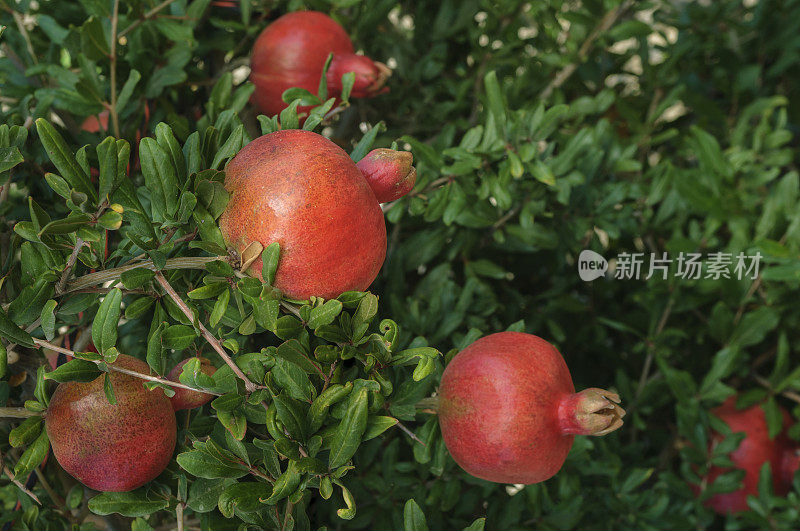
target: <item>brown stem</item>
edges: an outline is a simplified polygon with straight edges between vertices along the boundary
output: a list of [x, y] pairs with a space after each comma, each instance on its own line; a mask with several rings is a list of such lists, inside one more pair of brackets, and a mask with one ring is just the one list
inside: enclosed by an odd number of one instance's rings
[[40, 467], [36, 467], [34, 470], [37, 476], [40, 483], [47, 493], [53, 502], [54, 502], [62, 511], [65, 505], [65, 500], [58, 495], [53, 489], [40, 469]]
[[119, 120], [117, 106], [117, 67], [116, 69], [117, 61], [116, 48], [118, 39], [117, 34], [119, 7], [119, 0], [114, 0], [113, 11], [111, 21], [110, 63], [110, 80], [111, 102], [109, 110], [115, 137], [120, 139], [120, 133]]
[[28, 418], [38, 416], [42, 416], [42, 412], [34, 412], [26, 409], [22, 407], [0, 407], [0, 418]]
[[55, 293], [59, 294], [63, 293], [68, 280], [73, 268], [76, 263], [79, 253], [85, 243], [82, 239], [78, 237], [72, 252], [69, 257], [61, 276], [55, 287]]
[[[786, 390], [788, 391], [781, 391], [780, 394], [786, 398], [800, 404], [800, 394], [796, 393], [797, 392]], [[759, 375], [755, 374], [754, 379], [761, 385], [767, 389], [774, 392], [771, 382], [767, 379]]]
[[5, 463], [3, 463], [3, 471], [16, 486], [23, 492], [33, 499], [37, 504], [42, 505], [41, 502], [35, 494], [34, 494], [28, 489], [18, 480], [16, 478], [13, 473]]
[[[238, 377], [244, 382], [246, 390], [250, 393], [255, 391], [257, 387], [241, 370], [225, 351], [218, 339], [198, 320], [197, 325], [203, 336], [222, 359], [230, 366], [234, 373]], [[193, 312], [172, 287], [160, 271], [157, 271], [155, 277], [156, 280], [165, 291], [170, 298], [175, 302], [190, 321], [195, 322], [195, 317]]]
[[[138, 268], [144, 268], [154, 271], [158, 271], [151, 259], [142, 261], [92, 273], [79, 277], [67, 285], [63, 293], [65, 294], [113, 280], [118, 280], [122, 273]], [[228, 261], [228, 257], [218, 256], [213, 257], [180, 257], [167, 259], [165, 264], [162, 270], [191, 269], [204, 269], [207, 264], [217, 260]]]
[[[221, 396], [221, 394], [202, 389], [195, 388], [181, 383], [141, 373], [131, 370], [116, 366], [112, 364], [106, 364], [110, 370], [138, 378], [149, 381], [159, 383], [173, 387], [181, 388], [193, 391], [197, 391], [217, 396]], [[51, 343], [35, 338], [32, 339], [37, 345], [74, 358], [76, 355], [75, 351], [57, 346]], [[85, 360], [97, 364], [103, 363], [102, 360]]]
[[176, 510], [177, 528], [178, 531], [184, 531], [184, 504], [179, 502], [176, 506]]

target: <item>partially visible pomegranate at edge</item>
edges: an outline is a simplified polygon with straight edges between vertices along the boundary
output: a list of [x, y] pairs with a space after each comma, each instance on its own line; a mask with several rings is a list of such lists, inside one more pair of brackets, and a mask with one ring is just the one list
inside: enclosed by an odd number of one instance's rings
[[619, 396], [613, 392], [592, 388], [575, 393], [570, 373], [563, 358], [556, 348], [537, 336], [515, 332], [503, 332], [490, 335], [476, 341], [455, 356], [445, 369], [439, 389], [439, 423], [446, 446], [457, 463], [467, 472], [476, 477], [494, 482], [531, 484], [546, 480], [558, 472], [564, 462], [576, 435], [604, 435], [622, 427], [625, 412], [619, 405]]
[[109, 121], [109, 112], [105, 110], [96, 115], [93, 115], [86, 118], [82, 124], [81, 129], [90, 133], [98, 133], [102, 130], [107, 132]]
[[[783, 496], [788, 492], [794, 472], [798, 468], [797, 445], [782, 433], [770, 440], [766, 416], [762, 407], [757, 405], [742, 409], [736, 409], [736, 396], [729, 398], [720, 406], [712, 410], [712, 413], [728, 425], [733, 433], [745, 433], [745, 437], [737, 448], [728, 455], [737, 469], [745, 470], [741, 488], [733, 492], [716, 494], [703, 503], [719, 514], [735, 513], [748, 510], [747, 499], [749, 495], [757, 496], [760, 473], [763, 464], [769, 462], [772, 472], [773, 488], [776, 495]], [[709, 485], [720, 475], [731, 470], [727, 468], [712, 466], [704, 480]], [[791, 419], [786, 411], [782, 409], [784, 428], [791, 423]], [[719, 443], [723, 439], [722, 435], [715, 433], [712, 438], [711, 446]]]
[[[351, 93], [352, 98], [366, 98], [388, 91], [384, 85], [391, 72], [388, 67], [365, 56], [355, 54], [353, 45], [346, 31], [335, 21], [324, 13], [313, 11], [297, 11], [281, 16], [266, 27], [255, 42], [251, 57], [251, 71], [250, 78], [256, 87], [253, 97], [256, 106], [264, 113], [271, 116], [279, 113], [288, 106], [282, 99], [283, 92], [290, 88], [299, 87], [316, 94], [327, 57], [332, 52], [333, 57], [326, 76], [329, 97], [338, 97], [342, 90], [342, 75], [352, 71], [355, 75], [355, 80]], [[306, 111], [309, 107], [301, 107], [299, 111]]]
[[[175, 394], [169, 399], [175, 411], [200, 407], [213, 399], [215, 396], [201, 391], [194, 391], [183, 388], [173, 387]], [[179, 363], [168, 373], [167, 378], [169, 381], [179, 382], [179, 378], [183, 368], [192, 358], [188, 358]], [[208, 359], [200, 357], [200, 371], [210, 376], [216, 372], [216, 369]]]

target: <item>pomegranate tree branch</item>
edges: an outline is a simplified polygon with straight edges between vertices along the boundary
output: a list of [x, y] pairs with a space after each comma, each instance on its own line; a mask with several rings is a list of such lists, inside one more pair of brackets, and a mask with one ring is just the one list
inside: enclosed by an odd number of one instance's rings
[[539, 99], [548, 99], [552, 92], [565, 83], [577, 69], [579, 65], [586, 59], [595, 40], [602, 34], [611, 28], [623, 13], [633, 4], [633, 0], [626, 0], [610, 11], [604, 16], [582, 44], [578, 51], [575, 61], [567, 65], [558, 72], [540, 94]]
[[13, 473], [5, 463], [3, 463], [3, 471], [9, 478], [14, 485], [15, 485], [23, 492], [33, 499], [37, 504], [42, 505], [41, 502], [35, 494], [34, 494], [27, 488], [15, 477]]
[[[225, 351], [220, 342], [198, 319], [197, 324], [203, 336], [222, 359], [230, 366], [234, 373], [238, 377], [244, 382], [246, 390], [250, 393], [255, 391], [257, 387], [241, 370]], [[196, 320], [193, 312], [172, 287], [160, 271], [157, 271], [155, 277], [156, 280], [165, 291], [170, 298], [176, 303], [184, 314], [193, 322]]]
[[168, 6], [176, 0], [165, 0], [160, 4], [148, 11], [139, 19], [134, 22], [119, 33], [119, 37], [123, 37], [132, 30], [151, 18], [152, 18], [160, 11]]
[[59, 294], [63, 293], [70, 275], [76, 263], [80, 251], [85, 243], [82, 239], [78, 237], [72, 252], [69, 257], [59, 280], [55, 287], [55, 292]]
[[[200, 392], [217, 396], [222, 396], [219, 393], [208, 391], [204, 389], [200, 389], [177, 382], [141, 373], [131, 370], [107, 364], [108, 368], [113, 371], [128, 375], [148, 381], [154, 382], [166, 385], [171, 387], [175, 387]], [[34, 343], [41, 347], [75, 358], [76, 352], [33, 337]], [[103, 362], [101, 360], [83, 360], [90, 361], [98, 365]]]
[[[144, 268], [154, 271], [158, 271], [151, 259], [129, 264], [115, 268], [108, 269], [85, 275], [79, 277], [67, 285], [63, 294], [69, 293], [114, 280], [118, 280], [122, 273], [138, 268]], [[165, 264], [162, 270], [188, 269], [204, 269], [208, 263], [219, 260], [226, 261], [230, 259], [226, 256], [216, 256], [212, 257], [180, 257], [167, 259]]]
[[[781, 391], [780, 394], [786, 398], [800, 404], [800, 394], [793, 391], [788, 390], [786, 391]], [[763, 377], [756, 374], [754, 374], [754, 379], [761, 385], [770, 391], [774, 391], [774, 390], [770, 381]]]
[[34, 412], [22, 407], [0, 407], [0, 418], [26, 418], [40, 416], [43, 414], [40, 412]]

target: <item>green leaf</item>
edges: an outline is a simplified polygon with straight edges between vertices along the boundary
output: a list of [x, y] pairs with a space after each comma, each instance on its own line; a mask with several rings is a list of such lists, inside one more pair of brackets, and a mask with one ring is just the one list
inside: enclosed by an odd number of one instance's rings
[[108, 492], [102, 493], [90, 499], [88, 505], [90, 510], [94, 513], [103, 516], [115, 513], [128, 517], [144, 517], [168, 507], [168, 501], [162, 498], [158, 498], [154, 500], [149, 499], [144, 489], [140, 489], [130, 492]]
[[271, 496], [264, 502], [271, 505], [276, 503], [282, 499], [287, 497], [296, 490], [300, 483], [302, 476], [297, 469], [297, 462], [289, 460], [286, 471], [277, 478], [273, 486], [273, 490]]
[[385, 431], [399, 423], [398, 419], [386, 416], [374, 416], [369, 419], [367, 425], [365, 432], [363, 436], [363, 441], [369, 440], [378, 436]]
[[18, 426], [11, 430], [9, 434], [9, 444], [14, 448], [30, 444], [33, 441], [40, 435], [43, 418], [38, 416], [34, 416], [26, 419]]
[[171, 220], [178, 208], [179, 187], [175, 168], [169, 154], [155, 139], [147, 137], [141, 140], [139, 149], [142, 172], [144, 176], [146, 186], [151, 193], [151, 207], [154, 220], [160, 222]]
[[106, 397], [108, 401], [111, 405], [116, 405], [117, 401], [115, 395], [110, 377], [110, 373], [104, 373], [104, 392]]
[[217, 446], [212, 441], [194, 443], [197, 449], [181, 453], [176, 458], [179, 466], [191, 474], [201, 478], [211, 479], [222, 478], [239, 478], [249, 473], [242, 462], [233, 454]]
[[333, 299], [326, 301], [323, 305], [315, 307], [311, 311], [306, 325], [310, 328], [315, 329], [321, 326], [331, 324], [341, 312], [343, 307], [342, 303], [339, 300]]
[[102, 372], [95, 363], [80, 359], [73, 359], [46, 374], [46, 378], [61, 383], [69, 381], [88, 382], [92, 381], [98, 377]]
[[95, 316], [92, 327], [92, 339], [93, 343], [100, 353], [104, 354], [106, 350], [112, 347], [116, 344], [118, 333], [117, 329], [121, 310], [122, 293], [120, 289], [114, 287], [105, 297], [101, 303]]
[[47, 340], [51, 342], [55, 335], [55, 316], [54, 311], [57, 305], [57, 301], [50, 299], [45, 304], [42, 309], [41, 316], [40, 315], [41, 326]]
[[498, 82], [496, 72], [491, 70], [484, 77], [484, 85], [488, 102], [488, 109], [493, 117], [498, 137], [505, 138], [505, 133], [506, 111], [502, 91]]
[[266, 501], [272, 493], [272, 487], [268, 483], [262, 482], [244, 482], [230, 485], [226, 487], [219, 497], [218, 502], [218, 506], [221, 513], [227, 518], [234, 517], [234, 510], [246, 513], [258, 511], [264, 507], [262, 501]]
[[347, 410], [333, 437], [329, 459], [329, 468], [335, 468], [345, 464], [355, 453], [360, 443], [367, 426], [368, 402], [368, 392], [367, 388], [361, 388], [355, 396], [351, 395]]
[[14, 475], [24, 478], [32, 471], [43, 461], [49, 452], [50, 445], [46, 430], [41, 432], [34, 442], [28, 447], [17, 462], [14, 468]]
[[184, 325], [171, 325], [161, 333], [161, 339], [163, 346], [170, 349], [181, 350], [188, 348], [193, 343], [197, 337], [197, 334], [192, 327]]
[[462, 531], [483, 531], [485, 526], [486, 518], [478, 518], [469, 526]]
[[278, 267], [280, 251], [280, 247], [277, 242], [273, 242], [263, 249], [261, 256], [262, 260], [262, 278], [264, 282], [270, 285], [274, 285], [275, 274]]
[[404, 531], [427, 531], [428, 527], [426, 521], [425, 515], [414, 499], [409, 499], [405, 504], [403, 513], [404, 521]]
[[357, 162], [364, 158], [371, 149], [376, 138], [379, 133], [386, 130], [386, 126], [383, 122], [379, 122], [368, 131], [357, 144], [350, 154], [351, 159], [355, 162]]
[[0, 310], [0, 336], [15, 343], [29, 347], [35, 347], [32, 336], [16, 325], [1, 308]]
[[132, 270], [124, 271], [120, 276], [120, 280], [126, 288], [131, 290], [139, 288], [151, 281], [155, 275], [155, 271], [142, 267], [131, 269]]
[[282, 358], [277, 358], [272, 369], [272, 374], [277, 384], [287, 391], [291, 397], [302, 401], [311, 402], [316, 395], [316, 391], [307, 374], [302, 368], [295, 364]]
[[89, 181], [88, 176], [79, 165], [73, 153], [68, 147], [62, 136], [56, 131], [50, 123], [40, 117], [36, 122], [37, 131], [41, 142], [49, 157], [60, 173], [73, 189], [86, 195], [91, 198], [96, 199], [95, 192]]
[[0, 174], [7, 171], [24, 161], [24, 159], [17, 147], [0, 147]]

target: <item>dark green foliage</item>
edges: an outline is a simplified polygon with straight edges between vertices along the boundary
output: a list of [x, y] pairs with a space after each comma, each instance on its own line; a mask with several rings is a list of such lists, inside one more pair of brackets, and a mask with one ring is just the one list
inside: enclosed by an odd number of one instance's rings
[[[42, 412], [56, 381], [97, 378], [120, 352], [144, 358], [157, 376], [199, 351], [219, 368], [212, 378], [187, 362], [179, 382], [219, 395], [204, 408], [180, 413], [177, 458], [157, 480], [133, 493], [88, 493], [62, 480], [56, 465], [38, 417], [3, 422], [2, 462], [22, 480], [38, 466], [61, 501], [36, 482], [41, 507], [11, 483], [0, 489], [1, 521], [32, 529], [63, 528], [87, 513], [128, 516], [133, 530], [175, 525], [176, 517], [205, 528], [483, 529], [523, 529], [689, 529], [723, 522], [696, 499], [689, 485], [699, 485], [705, 495], [738, 489], [741, 473], [724, 474], [711, 486], [700, 482], [711, 463], [724, 465], [741, 438], [730, 434], [709, 452], [710, 429], [722, 430], [709, 410], [737, 391], [746, 403], [764, 402], [772, 433], [780, 431], [779, 404], [793, 415], [789, 435], [798, 440], [800, 238], [797, 155], [800, 3], [795, 1], [719, 2], [372, 0], [116, 2], [112, 0], [0, 3], [0, 338], [0, 403]], [[413, 193], [385, 207], [389, 245], [386, 263], [371, 293], [345, 293], [336, 300], [286, 301], [271, 286], [281, 249], [273, 245], [252, 251], [263, 258], [263, 283], [241, 274], [242, 261], [230, 258], [215, 222], [229, 199], [222, 185], [224, 165], [250, 140], [281, 125], [323, 131], [358, 160], [375, 146], [412, 150], [419, 176]], [[434, 416], [419, 401], [432, 395], [448, 357], [482, 335], [506, 329], [535, 333], [559, 346], [578, 388], [596, 386], [618, 390], [628, 414], [624, 428], [604, 438], [578, 438], [561, 472], [546, 483], [524, 487], [496, 485], [469, 477], [448, 457]], [[359, 50], [396, 68], [385, 96], [343, 103], [298, 89], [284, 94], [291, 107], [277, 117], [258, 116], [247, 103], [254, 87], [245, 81], [249, 50], [262, 27], [281, 14], [301, 7], [328, 12], [347, 28]], [[762, 256], [758, 277], [678, 279], [680, 253], [726, 253]], [[784, 498], [770, 493], [767, 469], [748, 515], [726, 521], [729, 527], [791, 528], [798, 519], [800, 483]], [[645, 252], [642, 279], [579, 279], [578, 255], [587, 248], [609, 258]], [[52, 372], [36, 343], [63, 341], [67, 336], [78, 358]], [[644, 278], [651, 252], [674, 259], [669, 275]], [[111, 109], [107, 131], [82, 131], [84, 119]], [[215, 337], [254, 391], [211, 349], [204, 330]], [[302, 125], [296, 113], [298, 104], [317, 105]], [[165, 285], [175, 289], [185, 307], [168, 295]], [[89, 336], [100, 353], [85, 352]]]

